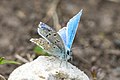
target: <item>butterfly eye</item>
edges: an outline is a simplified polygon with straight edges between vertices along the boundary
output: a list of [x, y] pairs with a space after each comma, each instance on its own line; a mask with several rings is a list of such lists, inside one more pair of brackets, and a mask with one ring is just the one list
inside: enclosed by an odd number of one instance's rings
[[70, 51], [68, 49], [67, 51], [67, 55], [70, 55]]

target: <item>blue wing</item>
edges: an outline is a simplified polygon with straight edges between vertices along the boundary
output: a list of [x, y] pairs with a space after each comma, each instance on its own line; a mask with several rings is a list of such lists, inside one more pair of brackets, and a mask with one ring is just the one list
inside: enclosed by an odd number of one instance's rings
[[64, 27], [57, 32], [59, 34], [63, 41], [64, 45], [66, 45], [66, 27]]
[[72, 18], [71, 18], [67, 24], [66, 33], [66, 47], [69, 49], [71, 49], [72, 44], [77, 30], [80, 19], [80, 18], [82, 14], [82, 9], [81, 11]]

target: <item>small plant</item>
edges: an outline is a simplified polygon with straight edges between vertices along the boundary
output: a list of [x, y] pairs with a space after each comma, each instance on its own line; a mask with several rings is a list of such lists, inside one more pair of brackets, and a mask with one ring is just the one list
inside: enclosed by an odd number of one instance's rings
[[[6, 60], [4, 57], [0, 57], [0, 65], [5, 64], [21, 64], [18, 62], [10, 60]], [[4, 76], [0, 75], [0, 80], [6, 80]]]
[[51, 56], [41, 48], [38, 46], [36, 46], [33, 51], [38, 55]]
[[6, 60], [4, 57], [0, 57], [0, 64], [21, 64], [18, 62], [10, 60]]
[[93, 68], [92, 66], [91, 73], [93, 80], [97, 80], [97, 75], [98, 71], [97, 73], [97, 67], [94, 66]]

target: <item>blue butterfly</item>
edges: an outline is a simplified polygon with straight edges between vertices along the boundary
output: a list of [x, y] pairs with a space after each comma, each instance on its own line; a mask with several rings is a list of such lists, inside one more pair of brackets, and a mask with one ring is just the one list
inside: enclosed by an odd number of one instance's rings
[[66, 61], [70, 59], [72, 54], [71, 49], [72, 44], [77, 30], [79, 24], [80, 18], [82, 14], [82, 9], [81, 11], [72, 18], [71, 18], [67, 24], [67, 25], [68, 26], [64, 27], [57, 32], [47, 25], [41, 22], [40, 23], [38, 26], [38, 34], [44, 38], [38, 38], [40, 39], [34, 38], [33, 38], [29, 41], [33, 42], [39, 46], [45, 51], [51, 55], [52, 55], [59, 58], [60, 59], [64, 61]]

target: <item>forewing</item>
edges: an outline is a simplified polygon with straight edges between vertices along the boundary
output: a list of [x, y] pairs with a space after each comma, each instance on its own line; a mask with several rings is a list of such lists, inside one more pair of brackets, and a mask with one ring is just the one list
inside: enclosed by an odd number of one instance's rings
[[71, 49], [72, 44], [77, 30], [80, 19], [80, 18], [82, 14], [82, 9], [81, 11], [72, 18], [71, 18], [67, 24], [66, 35], [66, 37], [67, 41], [66, 39], [67, 45], [66, 44], [67, 48]]
[[61, 55], [57, 53], [61, 53], [61, 50], [55, 45], [46, 41], [45, 39], [41, 38], [33, 38], [29, 40], [34, 43], [40, 47], [45, 51], [51, 55], [53, 55], [57, 57], [61, 57], [58, 55]]
[[61, 48], [61, 51], [65, 51], [65, 47], [63, 42], [59, 34], [47, 25], [41, 22], [40, 23], [38, 29], [38, 31], [39, 35], [40, 35], [44, 38], [49, 42], [52, 43], [58, 47], [59, 47], [60, 50]]

